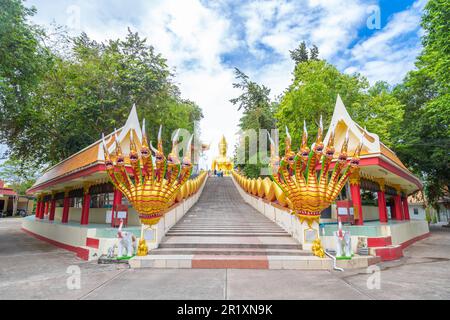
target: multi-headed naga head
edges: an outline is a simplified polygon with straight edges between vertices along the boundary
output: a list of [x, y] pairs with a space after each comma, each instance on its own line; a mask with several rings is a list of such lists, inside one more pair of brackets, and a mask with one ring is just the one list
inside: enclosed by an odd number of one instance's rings
[[270, 161], [270, 165], [274, 171], [273, 171], [274, 173], [277, 172], [280, 165], [280, 158], [278, 154], [276, 152], [276, 148], [275, 143], [269, 133], [267, 133], [269, 141], [270, 141], [270, 155], [271, 153]]
[[116, 152], [115, 150], [116, 156], [116, 164], [119, 166], [124, 166], [125, 164], [125, 157], [120, 146], [119, 140], [116, 129], [114, 129], [115, 142], [116, 146]]
[[320, 116], [320, 118], [317, 136], [316, 141], [314, 145], [313, 150], [316, 154], [317, 156], [321, 156], [324, 148], [323, 139], [323, 127], [322, 116]]
[[348, 150], [349, 136], [349, 129], [347, 129], [345, 139], [344, 137], [344, 141], [342, 145], [340, 153], [338, 157], [338, 162], [342, 162], [341, 163], [346, 161], [348, 156], [347, 154]]
[[[334, 142], [335, 138], [334, 127], [332, 130], [326, 147], [324, 149], [322, 116], [320, 119], [317, 137], [311, 152], [307, 145], [307, 141], [308, 137], [305, 122], [301, 147], [296, 156], [293, 162], [290, 161], [293, 153], [291, 149], [290, 137], [287, 131], [286, 148], [286, 153], [280, 164], [278, 155], [274, 151], [275, 145], [269, 135], [271, 146], [271, 154], [272, 178], [283, 191], [287, 198], [292, 203], [293, 213], [297, 215], [301, 221], [306, 220], [311, 227], [311, 222], [319, 220], [321, 211], [329, 207], [336, 198], [344, 186], [351, 174], [356, 170], [359, 165], [359, 155], [361, 151], [363, 143], [362, 138], [353, 156], [350, 161], [347, 160], [348, 138], [348, 132], [330, 177], [329, 171], [335, 152]], [[293, 171], [290, 166], [291, 162], [293, 166]]]
[[333, 128], [330, 134], [330, 136], [326, 148], [325, 146], [324, 155], [325, 157], [330, 160], [333, 158], [335, 152], [334, 141], [335, 133], [335, 129]]
[[284, 162], [289, 166], [289, 168], [293, 169], [294, 164], [295, 154], [291, 149], [292, 141], [291, 137], [289, 133], [288, 127], [286, 126], [286, 130], [285, 149], [285, 154], [282, 160]]
[[187, 144], [185, 156], [183, 157], [182, 164], [182, 168], [186, 169], [187, 168], [191, 168], [192, 166], [191, 158], [192, 154], [192, 145], [193, 135], [191, 135], [191, 136], [189, 139]]
[[156, 164], [161, 163], [166, 161], [163, 150], [162, 135], [162, 124], [159, 129], [158, 136], [158, 141], [157, 148], [154, 148], [152, 144], [152, 142], [150, 142], [150, 147], [153, 152], [154, 152], [155, 156], [155, 160]]
[[143, 120], [142, 127], [141, 132], [142, 130], [142, 142], [140, 152], [142, 158], [144, 159], [148, 159], [151, 155], [151, 153], [149, 147], [146, 133], [145, 120], [144, 118]]
[[102, 137], [103, 147], [105, 158], [105, 164], [106, 170], [112, 170], [114, 167], [113, 161], [112, 161], [109, 153], [108, 150], [104, 135], [102, 132]]
[[364, 140], [364, 136], [366, 131], [365, 127], [364, 129], [361, 136], [360, 141], [354, 152], [354, 154], [350, 161], [350, 165], [352, 168], [356, 168], [359, 166], [360, 158], [360, 154], [363, 146]]
[[302, 141], [300, 149], [298, 153], [299, 156], [305, 161], [307, 161], [309, 156], [310, 150], [307, 143], [308, 143], [308, 134], [306, 125], [306, 121], [304, 119], [304, 125], [302, 137]]
[[172, 139], [172, 149], [170, 153], [168, 154], [167, 159], [167, 164], [170, 165], [179, 165], [180, 163], [180, 161], [178, 155], [178, 149], [177, 147], [179, 134], [179, 130], [178, 129], [175, 133], [173, 138]]
[[[122, 192], [138, 213], [141, 221], [144, 224], [151, 225], [157, 223], [167, 209], [174, 200], [181, 187], [190, 177], [192, 166], [191, 161], [183, 160], [184, 171], [179, 169], [179, 161], [176, 156], [177, 152], [173, 147], [167, 164], [162, 148], [161, 127], [158, 136], [158, 149], [152, 148], [155, 155], [155, 167], [152, 163], [152, 156], [147, 144], [147, 140], [145, 130], [145, 121], [144, 119], [142, 134], [143, 134], [140, 152], [137, 151], [136, 143], [135, 130], [130, 129], [130, 151], [128, 155], [124, 155], [121, 148], [119, 138], [115, 132], [116, 155], [115, 162], [110, 157], [104, 136], [102, 135], [105, 163], [108, 175], [115, 188]], [[126, 156], [128, 158], [132, 171], [127, 170], [125, 160]]]
[[134, 139], [133, 133], [133, 129], [131, 130], [130, 131], [130, 151], [129, 156], [130, 162], [132, 165], [137, 163], [139, 160], [138, 154], [136, 146]]

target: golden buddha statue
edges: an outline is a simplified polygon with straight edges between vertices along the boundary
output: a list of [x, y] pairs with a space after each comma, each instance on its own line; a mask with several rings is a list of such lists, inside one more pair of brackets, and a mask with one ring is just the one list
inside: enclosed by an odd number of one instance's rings
[[225, 174], [229, 174], [233, 167], [233, 165], [232, 160], [228, 157], [227, 156], [227, 143], [225, 138], [222, 134], [222, 137], [219, 143], [219, 156], [215, 157], [212, 163], [212, 170], [216, 170], [221, 171]]

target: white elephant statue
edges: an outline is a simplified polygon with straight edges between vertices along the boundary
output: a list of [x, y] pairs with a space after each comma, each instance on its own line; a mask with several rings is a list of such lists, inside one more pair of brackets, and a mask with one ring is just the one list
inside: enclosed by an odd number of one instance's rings
[[336, 238], [336, 257], [342, 257], [351, 258], [352, 254], [351, 245], [351, 236], [349, 231], [343, 231], [342, 228], [342, 224], [340, 220], [338, 223], [338, 231], [335, 231], [334, 234]]
[[[123, 224], [123, 220], [121, 220], [117, 235], [119, 239], [118, 248], [118, 257], [129, 256], [133, 256], [135, 251], [136, 243], [136, 237], [131, 232], [123, 231], [122, 230]], [[126, 251], [126, 256], [125, 254]]]

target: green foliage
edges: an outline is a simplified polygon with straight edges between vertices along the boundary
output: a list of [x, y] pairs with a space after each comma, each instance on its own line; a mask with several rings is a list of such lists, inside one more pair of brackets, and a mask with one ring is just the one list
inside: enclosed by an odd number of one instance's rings
[[314, 46], [310, 49], [310, 60], [319, 60], [319, 50], [317, 46], [316, 45], [312, 45]]
[[313, 45], [309, 50], [309, 56], [308, 53], [308, 49], [305, 42], [304, 41], [299, 44], [298, 48], [289, 51], [291, 58], [295, 63], [296, 65], [300, 63], [305, 62], [309, 60], [319, 60], [319, 50], [317, 46]]
[[425, 211], [425, 218], [429, 225], [431, 223], [432, 219], [430, 212], [430, 208], [426, 208]]
[[[40, 164], [55, 164], [99, 139], [102, 132], [109, 133], [115, 128], [123, 125], [134, 102], [141, 119], [145, 117], [150, 139], [155, 140], [160, 123], [164, 125], [163, 136], [166, 151], [170, 148], [170, 135], [176, 128], [184, 128], [193, 131], [194, 123], [202, 118], [201, 109], [193, 102], [181, 99], [178, 87], [172, 81], [172, 76], [164, 58], [135, 33], [130, 31], [125, 39], [111, 40], [105, 43], [97, 43], [84, 34], [70, 40], [71, 44], [68, 51], [54, 53], [45, 73], [41, 74], [33, 89], [29, 94], [29, 101], [25, 103], [9, 103], [2, 111], [0, 133], [2, 142], [7, 144], [10, 152], [15, 158]], [[14, 43], [20, 40], [12, 39]]]
[[289, 51], [290, 53], [291, 58], [295, 63], [296, 64], [303, 62], [308, 61], [309, 57], [308, 58], [308, 53], [306, 45], [306, 44], [304, 41], [299, 44], [298, 48], [295, 49], [291, 51]]
[[364, 106], [358, 110], [358, 114], [359, 122], [366, 127], [369, 132], [373, 132], [379, 135], [381, 141], [389, 147], [395, 148], [399, 141], [399, 135], [401, 131], [401, 124], [403, 120], [404, 111], [404, 107], [398, 99], [391, 92], [388, 84], [384, 82], [377, 82], [374, 86], [369, 89]]
[[21, 134], [31, 119], [28, 117], [34, 113], [31, 103], [35, 89], [53, 59], [50, 53], [38, 40], [43, 36], [43, 30], [31, 24], [27, 20], [37, 12], [34, 8], [25, 8], [21, 0], [0, 0], [0, 144], [8, 141], [26, 139]]
[[449, 157], [450, 141], [450, 95], [449, 91], [450, 79], [450, 48], [448, 37], [450, 26], [449, 18], [450, 14], [450, 2], [443, 0], [431, 0], [426, 4], [421, 26], [426, 30], [423, 39], [423, 51], [416, 61], [417, 70], [409, 72], [403, 83], [394, 89], [395, 96], [405, 105], [405, 114], [402, 126], [402, 143], [397, 145], [396, 151], [403, 161], [425, 180], [425, 189], [428, 201], [432, 205], [437, 209], [437, 200], [444, 195], [448, 196], [450, 181], [450, 161]]
[[273, 115], [274, 105], [270, 100], [269, 95], [271, 90], [263, 85], [262, 86], [254, 82], [249, 80], [248, 76], [235, 67], [235, 78], [240, 82], [233, 83], [233, 87], [240, 89], [244, 92], [239, 97], [229, 100], [234, 105], [238, 105], [238, 110], [243, 109], [243, 116], [241, 117], [239, 125], [242, 130], [253, 129], [257, 130], [261, 128], [270, 129], [275, 127], [275, 121]]
[[24, 162], [18, 159], [13, 158], [9, 158], [4, 162], [0, 165], [0, 178], [4, 181], [19, 194], [25, 194], [27, 189], [31, 187], [40, 173], [40, 168], [29, 162]]
[[[288, 126], [295, 145], [300, 143], [303, 119], [307, 122], [309, 136], [313, 138], [316, 133], [320, 116], [322, 115], [324, 120], [324, 128], [328, 126], [335, 104], [337, 95], [340, 94], [345, 104], [351, 113], [356, 114], [360, 111], [364, 98], [363, 90], [368, 87], [368, 83], [366, 79], [358, 75], [351, 76], [343, 74], [332, 65], [323, 60], [317, 61], [308, 61], [297, 64], [295, 69], [293, 82], [282, 96], [279, 107], [275, 115], [278, 120], [278, 127], [281, 128]], [[280, 135], [285, 134], [283, 129]], [[284, 141], [283, 137], [280, 141]]]
[[[262, 86], [248, 79], [250, 78], [237, 68], [235, 70], [237, 82], [233, 84], [233, 88], [238, 88], [242, 90], [242, 94], [238, 97], [230, 100], [231, 103], [238, 106], [238, 110], [243, 110], [243, 115], [240, 119], [239, 126], [243, 131], [251, 129], [255, 130], [257, 135], [259, 134], [259, 129], [274, 129], [276, 124], [274, 116], [274, 111], [276, 108], [276, 103], [270, 101], [270, 89], [264, 86]], [[237, 144], [235, 152], [235, 158], [238, 148], [245, 148], [245, 158], [247, 163], [237, 165], [248, 177], [259, 177], [262, 168], [268, 165], [261, 163], [261, 157], [258, 156], [258, 150], [256, 154], [250, 154], [249, 149]], [[251, 164], [247, 162], [253, 162]]]

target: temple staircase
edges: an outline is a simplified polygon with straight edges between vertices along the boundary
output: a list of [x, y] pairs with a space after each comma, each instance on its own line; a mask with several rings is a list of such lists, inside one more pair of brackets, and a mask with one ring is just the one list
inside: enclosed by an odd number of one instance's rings
[[[301, 269], [316, 268], [323, 263], [325, 268], [329, 268], [329, 262], [312, 256], [310, 252], [302, 250], [302, 246], [284, 230], [246, 203], [239, 194], [230, 177], [212, 177], [207, 180], [206, 185], [199, 200], [181, 220], [169, 230], [157, 249], [151, 250], [148, 256], [133, 262], [140, 265], [135, 267], [171, 268], [216, 268]], [[313, 259], [313, 264], [307, 265]]]

